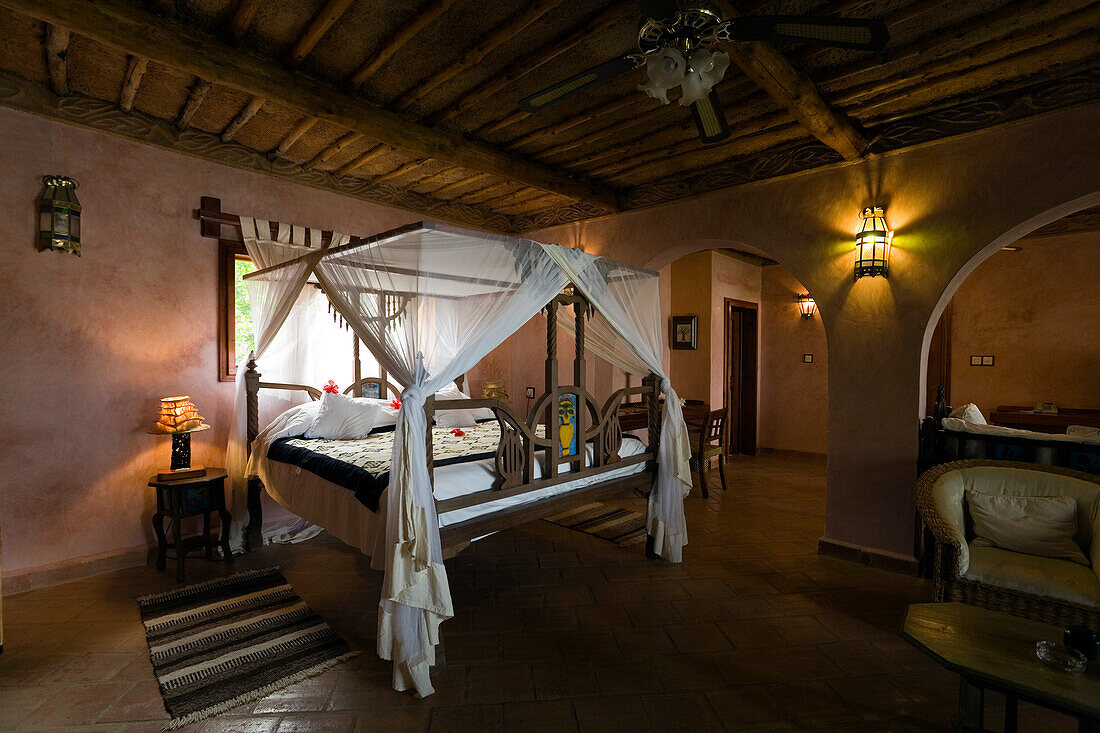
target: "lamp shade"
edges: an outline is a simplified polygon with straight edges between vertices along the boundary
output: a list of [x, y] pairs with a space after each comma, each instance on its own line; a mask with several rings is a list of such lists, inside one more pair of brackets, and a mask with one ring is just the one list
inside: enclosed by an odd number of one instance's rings
[[856, 245], [854, 275], [856, 279], [866, 276], [888, 276], [889, 253], [892, 235], [885, 220], [884, 208], [880, 206], [864, 208], [861, 214], [862, 222], [856, 237]]
[[797, 302], [802, 319], [808, 319], [812, 318], [816, 310], [816, 304], [813, 298], [808, 294], [801, 294], [797, 296]]
[[198, 414], [197, 410], [190, 400], [189, 396], [174, 396], [160, 399], [157, 423], [147, 432], [151, 434], [177, 434], [194, 432], [209, 429], [209, 425], [203, 423], [203, 417]]

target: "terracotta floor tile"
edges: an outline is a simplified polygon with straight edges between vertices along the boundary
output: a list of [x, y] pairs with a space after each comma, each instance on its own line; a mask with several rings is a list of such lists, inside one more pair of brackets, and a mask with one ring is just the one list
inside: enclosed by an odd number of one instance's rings
[[522, 702], [506, 703], [503, 708], [503, 729], [509, 731], [522, 731], [554, 733], [577, 730], [577, 723], [572, 702], [568, 700], [543, 700], [532, 702]]
[[[219, 563], [189, 562], [189, 583], [278, 564], [299, 593], [362, 654], [317, 677], [180, 731], [271, 733], [275, 731], [402, 731], [583, 730], [880, 731], [943, 731], [955, 707], [958, 679], [896, 636], [907, 603], [931, 600], [931, 583], [815, 554], [824, 524], [824, 463], [763, 456], [729, 461], [729, 491], [714, 490], [706, 502], [695, 492], [684, 503], [691, 539], [680, 565], [644, 559], [641, 547], [624, 548], [539, 520], [486, 538], [447, 563], [456, 617], [443, 624], [434, 695], [424, 699], [391, 690], [391, 667], [374, 654], [381, 575], [369, 569], [369, 558], [326, 535], [295, 546], [272, 545], [238, 559], [232, 570]], [[0, 658], [0, 729], [137, 733], [161, 726], [167, 717], [154, 680], [135, 597], [176, 588], [172, 574], [141, 566], [5, 598], [6, 650]], [[1038, 708], [1022, 706], [1022, 730], [1073, 731], [1072, 720]], [[645, 499], [625, 494], [609, 501], [643, 513]], [[999, 698], [991, 695], [986, 707], [990, 725], [1000, 722]]]

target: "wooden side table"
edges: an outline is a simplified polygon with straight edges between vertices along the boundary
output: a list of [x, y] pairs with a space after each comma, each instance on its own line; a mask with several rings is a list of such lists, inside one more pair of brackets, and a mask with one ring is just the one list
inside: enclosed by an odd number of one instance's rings
[[[229, 537], [231, 517], [225, 505], [224, 494], [224, 484], [227, 474], [223, 468], [208, 468], [204, 476], [172, 481], [158, 481], [155, 475], [150, 478], [148, 485], [156, 489], [157, 509], [151, 520], [158, 539], [157, 569], [162, 570], [166, 568], [167, 551], [170, 546], [176, 551], [177, 569], [177, 582], [184, 582], [184, 564], [187, 553], [195, 548], [205, 548], [206, 557], [212, 557], [214, 544], [210, 530], [211, 513], [217, 512], [221, 522], [220, 544], [226, 564], [233, 564], [233, 559], [229, 544]], [[182, 520], [188, 517], [203, 515], [203, 532], [200, 536], [184, 539], [182, 535]], [[164, 526], [165, 519], [172, 519], [173, 544], [169, 545]]]

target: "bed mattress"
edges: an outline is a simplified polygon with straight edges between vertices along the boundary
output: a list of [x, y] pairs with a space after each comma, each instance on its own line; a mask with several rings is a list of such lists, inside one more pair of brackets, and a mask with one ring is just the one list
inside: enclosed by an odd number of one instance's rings
[[[267, 455], [254, 455], [256, 472], [270, 495], [286, 509], [322, 527], [345, 542], [369, 555], [374, 555], [386, 530], [382, 514], [377, 513], [388, 478], [389, 454], [382, 460], [374, 446], [353, 446], [352, 443], [368, 443], [378, 438], [376, 433], [364, 441], [316, 441], [294, 438], [273, 441]], [[463, 429], [472, 440], [435, 442], [440, 432], [449, 433], [445, 428], [433, 428], [433, 450], [436, 456], [434, 472], [434, 495], [439, 501], [491, 489], [496, 476], [494, 461], [499, 425], [495, 421]], [[645, 463], [638, 463], [591, 476], [449, 512], [439, 515], [440, 528], [505, 509], [559, 495], [598, 483], [623, 478], [644, 471]], [[625, 435], [618, 454], [624, 459], [645, 452], [645, 445], [635, 437]], [[533, 472], [538, 479], [542, 474], [540, 463], [536, 460]], [[586, 451], [586, 466], [591, 464], [592, 448], [589, 444]], [[271, 457], [273, 449], [280, 459]], [[281, 443], [287, 447], [274, 450]], [[390, 432], [388, 445], [393, 446]]]

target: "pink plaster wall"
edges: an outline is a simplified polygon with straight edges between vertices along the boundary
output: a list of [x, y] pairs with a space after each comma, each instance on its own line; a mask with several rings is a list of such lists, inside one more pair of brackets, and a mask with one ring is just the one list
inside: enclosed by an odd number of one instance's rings
[[[1100, 337], [1100, 297], [1096, 293], [1097, 278], [1100, 273], [1100, 234], [1088, 232], [1068, 235], [1022, 240], [1018, 252], [998, 252], [984, 262], [969, 276], [952, 298], [951, 393], [953, 405], [975, 402], [985, 414], [1000, 405], [1030, 405], [1049, 400], [1063, 407], [1100, 409]], [[994, 355], [994, 367], [970, 366], [971, 355]]]
[[[723, 405], [725, 396], [725, 302], [727, 298], [759, 305], [761, 296], [761, 268], [718, 252], [709, 251], [711, 272], [709, 328], [710, 334], [709, 356], [710, 368], [709, 404], [716, 407]], [[758, 360], [758, 391], [763, 378], [760, 372]], [[761, 327], [758, 322], [758, 348]]]
[[[917, 431], [922, 400], [924, 359], [932, 327], [944, 304], [984, 255], [1063, 215], [1100, 203], [1100, 146], [1095, 145], [1095, 130], [1100, 128], [1100, 104], [1094, 103], [986, 132], [773, 181], [723, 191], [686, 201], [531, 233], [532, 238], [583, 247], [586, 251], [655, 268], [710, 247], [710, 239], [733, 240], [776, 258], [815, 295], [829, 342], [826, 540], [906, 558], [913, 557], [916, 535], [912, 493], [916, 475]], [[860, 209], [872, 204], [885, 205], [894, 236], [890, 278], [852, 279], [852, 243]]]
[[[358, 233], [376, 232], [418, 219], [415, 215], [228, 168], [0, 108], [4, 173], [0, 180], [0, 366], [7, 387], [0, 411], [0, 522], [4, 530], [4, 575], [89, 556], [129, 550], [151, 543], [152, 493], [146, 486], [147, 476], [168, 463], [169, 440], [146, 434], [160, 396], [188, 393], [213, 429], [193, 436], [194, 462], [221, 466], [231, 411], [232, 384], [217, 381], [216, 327], [217, 243], [201, 237], [193, 213], [202, 194], [221, 197], [226, 210]], [[76, 177], [83, 209], [83, 257], [35, 251], [35, 203], [44, 173]]]
[[[762, 288], [760, 308], [760, 396], [758, 416], [758, 444], [763, 448], [821, 454], [827, 452], [828, 414], [828, 347], [824, 328], [820, 316], [815, 313], [812, 319], [802, 319], [795, 297], [807, 291], [798, 280], [780, 265], [762, 267]], [[802, 356], [807, 353], [813, 354], [813, 363], [805, 364]]]
[[[671, 264], [671, 298], [670, 315], [674, 317], [695, 315], [698, 319], [697, 349], [672, 349], [669, 374], [680, 398], [709, 402], [711, 390], [711, 343], [712, 337], [711, 322], [711, 252], [705, 251], [682, 257]], [[666, 328], [671, 329], [671, 320], [666, 322]], [[671, 343], [671, 332], [668, 338]]]

